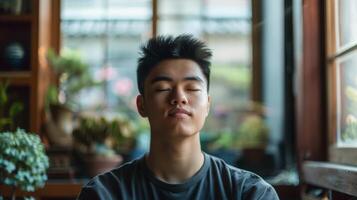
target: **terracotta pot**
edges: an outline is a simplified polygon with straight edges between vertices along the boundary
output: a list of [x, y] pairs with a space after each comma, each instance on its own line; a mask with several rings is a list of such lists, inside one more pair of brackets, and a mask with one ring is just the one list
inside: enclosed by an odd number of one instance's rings
[[84, 158], [84, 162], [89, 176], [92, 177], [96, 176], [96, 175], [109, 171], [114, 168], [119, 166], [122, 163], [123, 159], [121, 155], [116, 155], [108, 157], [90, 154], [91, 155], [86, 155]]

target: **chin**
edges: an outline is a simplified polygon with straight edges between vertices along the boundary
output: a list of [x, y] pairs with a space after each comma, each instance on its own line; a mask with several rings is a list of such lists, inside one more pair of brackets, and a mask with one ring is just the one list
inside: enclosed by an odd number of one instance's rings
[[199, 130], [198, 129], [190, 128], [186, 126], [177, 126], [170, 130], [174, 130], [170, 133], [172, 133], [172, 135], [176, 136], [189, 137], [193, 136], [199, 133]]

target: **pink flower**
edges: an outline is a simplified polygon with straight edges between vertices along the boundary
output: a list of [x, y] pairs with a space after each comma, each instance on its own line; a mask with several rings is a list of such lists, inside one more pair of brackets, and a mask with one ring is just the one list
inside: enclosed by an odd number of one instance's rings
[[130, 95], [133, 88], [133, 83], [131, 79], [127, 78], [123, 78], [118, 80], [117, 80], [114, 85], [113, 92], [119, 96], [128, 96]]
[[106, 65], [99, 70], [97, 74], [98, 74], [98, 79], [101, 81], [106, 81], [111, 80], [117, 76], [117, 72], [116, 69], [109, 64]]

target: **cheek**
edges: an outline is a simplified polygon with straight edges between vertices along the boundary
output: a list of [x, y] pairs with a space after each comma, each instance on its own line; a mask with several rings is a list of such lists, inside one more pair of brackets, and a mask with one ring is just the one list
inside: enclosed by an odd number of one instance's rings
[[194, 132], [199, 132], [203, 127], [205, 123], [206, 117], [207, 116], [205, 111], [202, 110], [200, 113], [200, 111], [198, 112], [193, 120], [194, 123], [193, 123], [191, 128], [195, 129], [194, 130]]
[[157, 96], [152, 96], [149, 101], [146, 102], [146, 107], [150, 112], [151, 113], [155, 115], [156, 114], [160, 113], [160, 110], [163, 110], [165, 105], [166, 105], [166, 100], [164, 96], [155, 95]]
[[193, 108], [201, 111], [202, 113], [202, 111], [207, 112], [207, 109], [209, 105], [208, 98], [208, 97], [204, 95], [200, 95], [198, 96], [194, 98], [193, 97], [192, 103], [193, 104], [191, 104]]
[[193, 110], [194, 108], [194, 113], [196, 113], [195, 120], [198, 126], [203, 126], [203, 125], [208, 114], [209, 103], [208, 102], [207, 97], [201, 97], [196, 103], [192, 105]]

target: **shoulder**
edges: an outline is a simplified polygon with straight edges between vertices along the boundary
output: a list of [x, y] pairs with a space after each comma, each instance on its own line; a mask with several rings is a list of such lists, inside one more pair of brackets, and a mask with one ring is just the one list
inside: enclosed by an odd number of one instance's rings
[[128, 178], [132, 178], [132, 174], [136, 174], [137, 169], [138, 170], [140, 159], [136, 159], [136, 160], [131, 161], [122, 165], [119, 167], [112, 170], [96, 176], [89, 181], [87, 185], [91, 185], [95, 184], [100, 183], [103, 185], [106, 185], [107, 183], [112, 184], [113, 182], [117, 182], [124, 181]]
[[254, 199], [261, 200], [259, 199], [273, 200], [277, 200], [279, 199], [277, 194], [275, 190], [272, 186], [259, 176], [251, 172], [246, 171], [245, 173], [245, 177], [243, 187], [243, 199]]
[[238, 193], [241, 193], [243, 199], [258, 199], [256, 200], [263, 199], [274, 200], [279, 199], [273, 187], [262, 178], [258, 175], [252, 172], [235, 167], [228, 164], [223, 160], [207, 154], [209, 160], [211, 165], [211, 170], [214, 170], [225, 182], [229, 182], [231, 187]]
[[140, 159], [138, 159], [130, 162], [126, 163], [119, 167], [112, 170], [96, 176], [91, 179], [88, 183], [83, 186], [81, 191], [77, 199], [112, 199], [116, 192], [120, 191], [120, 187], [124, 187], [130, 183], [134, 177], [133, 175], [137, 173], [140, 161]]
[[235, 167], [226, 163], [223, 159], [207, 154], [206, 153], [206, 158], [208, 159], [210, 166], [211, 170], [217, 171], [217, 173], [219, 173], [222, 175], [230, 176], [231, 178], [236, 179], [240, 181], [242, 181], [246, 179], [253, 179], [258, 178], [259, 180], [259, 176], [251, 172]]

